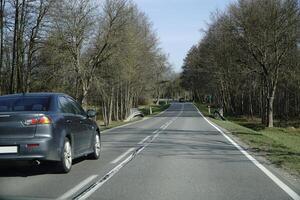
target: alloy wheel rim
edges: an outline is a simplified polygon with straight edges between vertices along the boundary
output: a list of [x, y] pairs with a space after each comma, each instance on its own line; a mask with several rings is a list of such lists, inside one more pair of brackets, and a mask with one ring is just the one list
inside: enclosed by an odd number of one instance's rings
[[64, 159], [65, 165], [67, 169], [71, 169], [70, 168], [72, 164], [72, 157], [71, 146], [69, 142], [66, 142], [64, 148]]
[[100, 154], [100, 148], [101, 148], [99, 135], [97, 134], [95, 137], [95, 152], [97, 156]]

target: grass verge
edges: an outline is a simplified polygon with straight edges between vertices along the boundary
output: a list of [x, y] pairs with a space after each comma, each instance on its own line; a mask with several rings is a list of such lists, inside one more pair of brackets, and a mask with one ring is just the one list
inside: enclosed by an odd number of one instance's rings
[[[157, 105], [153, 105], [140, 106], [139, 109], [145, 116], [152, 116], [164, 111], [165, 110], [170, 106], [170, 104], [162, 103], [164, 104]], [[151, 106], [152, 112], [152, 114], [150, 114], [150, 106]]]
[[[170, 105], [171, 104], [164, 104], [162, 105], [151, 105], [152, 109], [152, 114], [150, 115], [149, 110], [150, 105], [144, 106], [139, 106], [139, 110], [142, 110], [140, 111], [144, 114], [145, 118], [146, 116], [153, 116], [160, 113], [161, 112], [167, 109]], [[123, 121], [113, 121], [109, 126], [105, 126], [102, 120], [97, 120], [97, 122], [100, 126], [101, 131], [113, 128], [120, 126], [140, 120], [140, 118], [138, 118], [127, 122]]]
[[235, 118], [231, 117], [228, 121], [224, 121], [211, 118], [208, 114], [207, 107], [201, 104], [197, 104], [197, 106], [202, 113], [206, 116], [210, 117], [209, 119], [216, 124], [224, 128], [236, 136], [243, 142], [249, 145], [251, 151], [257, 153], [266, 157], [271, 163], [283, 168], [292, 174], [300, 176], [300, 129], [290, 128], [265, 128], [259, 124], [259, 120], [255, 119], [239, 118]]
[[132, 121], [125, 122], [123, 121], [112, 121], [110, 125], [106, 126], [104, 125], [103, 121], [97, 121], [97, 123], [101, 125], [100, 126], [101, 131], [110, 129], [120, 126], [130, 123], [134, 122]]

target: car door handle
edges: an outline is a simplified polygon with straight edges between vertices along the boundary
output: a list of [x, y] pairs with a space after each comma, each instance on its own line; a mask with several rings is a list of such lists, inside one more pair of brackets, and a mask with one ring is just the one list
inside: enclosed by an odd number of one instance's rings
[[80, 124], [83, 124], [84, 122], [80, 120]]
[[72, 123], [72, 120], [66, 120], [66, 123]]

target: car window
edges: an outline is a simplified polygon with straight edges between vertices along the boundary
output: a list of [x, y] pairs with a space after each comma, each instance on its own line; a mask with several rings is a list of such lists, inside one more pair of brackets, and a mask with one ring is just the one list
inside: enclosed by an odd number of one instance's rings
[[17, 97], [10, 97], [8, 98], [4, 97], [0, 98], [0, 112], [13, 112], [32, 111], [48, 111], [49, 109], [50, 101], [50, 97], [33, 97], [19, 96]]
[[84, 110], [79, 104], [80, 103], [78, 103], [72, 99], [71, 98], [67, 98], [69, 102], [70, 101], [71, 102], [75, 110], [76, 114], [81, 115], [86, 115], [85, 111]]
[[59, 97], [58, 100], [59, 108], [62, 113], [65, 113], [76, 114], [76, 111], [74, 107], [70, 101], [69, 101], [64, 97]]

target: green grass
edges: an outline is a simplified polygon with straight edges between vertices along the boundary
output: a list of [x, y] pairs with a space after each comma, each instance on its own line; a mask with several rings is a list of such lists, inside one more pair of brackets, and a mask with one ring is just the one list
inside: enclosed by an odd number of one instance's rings
[[202, 113], [204, 116], [209, 116], [208, 107], [207, 105], [198, 103], [195, 103], [198, 108]]
[[[170, 105], [171, 104], [165, 104], [167, 103], [159, 105], [155, 105], [140, 106], [139, 108], [144, 115], [147, 116], [152, 116], [157, 114], [167, 109]], [[150, 114], [150, 106], [151, 106], [152, 110], [152, 114]]]
[[[290, 128], [266, 128], [260, 124], [259, 119], [248, 119], [245, 117], [235, 118], [231, 117], [226, 121], [218, 120], [210, 118], [211, 121], [229, 131], [236, 136], [250, 147], [252, 151], [258, 152], [260, 155], [264, 155], [270, 162], [289, 171], [291, 173], [300, 176], [300, 129]], [[198, 106], [199, 110], [204, 111], [205, 106]], [[208, 113], [203, 112], [204, 116]]]

